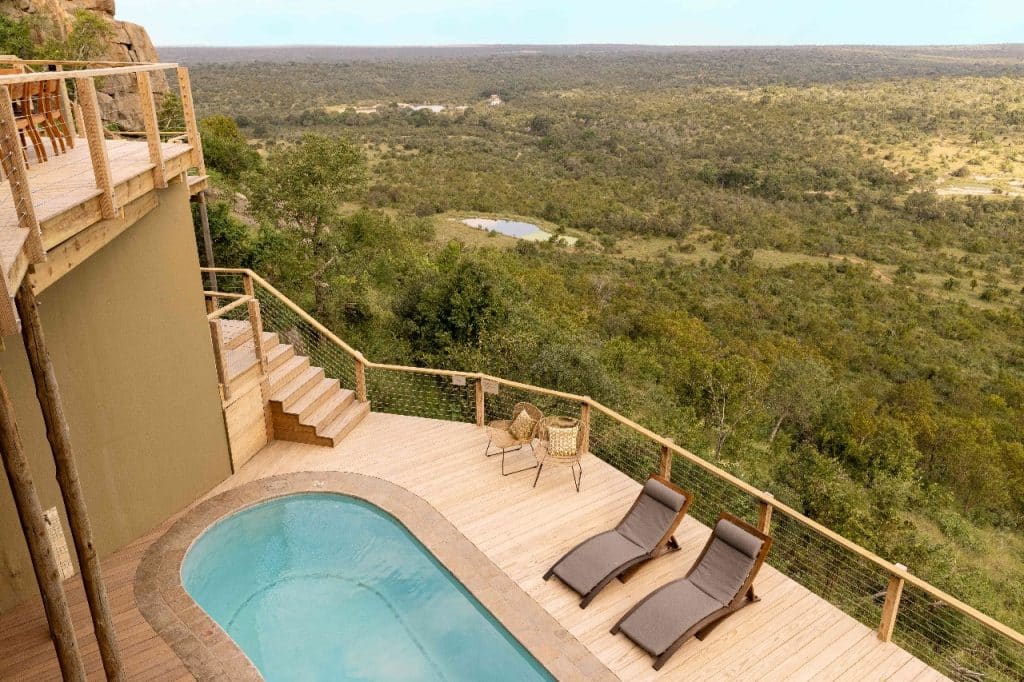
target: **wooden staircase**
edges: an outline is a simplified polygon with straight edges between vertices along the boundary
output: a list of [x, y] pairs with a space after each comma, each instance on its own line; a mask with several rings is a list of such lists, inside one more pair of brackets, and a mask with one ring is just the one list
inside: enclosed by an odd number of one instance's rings
[[[307, 356], [299, 354], [293, 345], [281, 342], [277, 333], [263, 332], [261, 346], [268, 365], [267, 390], [273, 431], [275, 439], [334, 447], [370, 412], [370, 403], [357, 401], [354, 391], [342, 388], [338, 379], [326, 378], [324, 368], [313, 366]], [[232, 383], [254, 370], [259, 373], [252, 341], [252, 333], [250, 323], [221, 320], [222, 332], [227, 352], [227, 362]], [[249, 364], [240, 358], [250, 359]]]

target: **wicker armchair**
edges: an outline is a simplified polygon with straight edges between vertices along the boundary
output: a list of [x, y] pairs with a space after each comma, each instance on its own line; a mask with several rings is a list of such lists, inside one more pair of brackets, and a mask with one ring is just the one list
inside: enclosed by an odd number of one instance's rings
[[[491, 421], [487, 426], [489, 440], [485, 450], [485, 456], [489, 457], [501, 454], [501, 470], [503, 477], [538, 467], [533, 441], [536, 436], [538, 428], [543, 418], [542, 412], [532, 404], [525, 402], [521, 402], [514, 405], [511, 419]], [[522, 449], [525, 445], [529, 445], [534, 456], [534, 461], [533, 465], [506, 472], [505, 459], [506, 454]], [[525, 430], [521, 432], [516, 431], [525, 425]]]
[[544, 465], [565, 465], [570, 467], [577, 493], [579, 492], [582, 476], [581, 460], [583, 445], [583, 432], [578, 419], [568, 417], [552, 416], [541, 420], [538, 433], [539, 445], [538, 464], [534, 484], [535, 488]]

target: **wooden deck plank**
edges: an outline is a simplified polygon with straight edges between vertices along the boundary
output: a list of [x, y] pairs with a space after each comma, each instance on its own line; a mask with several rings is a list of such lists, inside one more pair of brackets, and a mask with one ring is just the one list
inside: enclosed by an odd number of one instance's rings
[[[711, 531], [688, 517], [676, 533], [682, 548], [648, 565], [627, 583], [614, 582], [585, 610], [579, 608], [579, 597], [555, 579], [545, 583], [541, 576], [548, 566], [582, 537], [615, 526], [640, 489], [637, 483], [589, 454], [584, 459], [583, 489], [576, 494], [566, 469], [545, 472], [533, 489], [534, 470], [502, 478], [499, 458], [484, 458], [485, 431], [473, 425], [372, 413], [335, 449], [278, 441], [270, 443], [235, 474], [212, 491], [211, 495], [260, 478], [297, 471], [335, 470], [361, 473], [389, 480], [424, 498], [622, 679], [834, 679], [846, 674], [848, 679], [943, 679], [939, 674], [894, 645], [880, 643], [866, 627], [767, 565], [754, 585], [763, 600], [737, 613], [705, 640], [688, 642], [659, 674], [651, 668], [651, 659], [622, 635], [610, 636], [609, 628], [629, 606], [661, 584], [684, 575]], [[173, 654], [140, 616], [132, 595], [133, 574], [145, 549], [160, 532], [160, 528], [104, 561], [116, 621], [133, 679], [176, 679], [188, 675]], [[57, 669], [39, 606], [30, 603], [0, 618], [0, 679], [45, 678]], [[74, 615], [85, 648], [91, 677], [102, 673], [91, 636], [86, 637], [88, 617], [77, 578], [70, 583]]]

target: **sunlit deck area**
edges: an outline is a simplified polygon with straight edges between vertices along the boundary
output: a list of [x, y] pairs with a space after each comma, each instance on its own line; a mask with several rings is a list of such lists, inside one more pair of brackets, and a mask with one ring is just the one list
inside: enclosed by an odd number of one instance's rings
[[[623, 636], [611, 636], [608, 629], [633, 604], [659, 585], [684, 574], [705, 542], [710, 529], [688, 516], [676, 535], [683, 549], [652, 562], [625, 584], [615, 581], [585, 610], [578, 608], [579, 596], [556, 580], [545, 582], [541, 575], [563, 552], [588, 535], [614, 527], [637, 494], [640, 484], [592, 455], [584, 455], [582, 489], [576, 494], [568, 469], [546, 470], [534, 489], [532, 471], [502, 478], [497, 459], [483, 457], [487, 436], [484, 428], [469, 424], [372, 412], [335, 448], [273, 440], [209, 496], [263, 478], [301, 471], [336, 471], [362, 473], [389, 481], [424, 499], [621, 679], [750, 679], [925, 680], [946, 678], [894, 644], [881, 642], [875, 632], [768, 565], [760, 572], [754, 587], [763, 599], [729, 618], [704, 641], [690, 640], [658, 674], [651, 668], [652, 659]], [[169, 527], [170, 522], [106, 560], [104, 565], [117, 628], [130, 675], [139, 679], [189, 679], [189, 673], [165, 641], [153, 631], [136, 607], [133, 588], [135, 570], [147, 547]], [[59, 673], [40, 605], [31, 603], [6, 614], [0, 622], [0, 679], [53, 679]], [[103, 677], [98, 652], [89, 632], [89, 619], [78, 579], [69, 580], [69, 595], [90, 676]]]

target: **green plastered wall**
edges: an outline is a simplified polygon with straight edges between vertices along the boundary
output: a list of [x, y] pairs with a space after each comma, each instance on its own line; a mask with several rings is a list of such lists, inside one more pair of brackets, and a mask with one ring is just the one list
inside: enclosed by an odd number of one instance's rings
[[[187, 190], [181, 182], [157, 192], [161, 203], [150, 213], [39, 295], [41, 317], [71, 430], [73, 446], [99, 552], [104, 557], [144, 534], [230, 475], [230, 458], [203, 298]], [[0, 369], [14, 403], [20, 431], [44, 509], [55, 506], [61, 511], [72, 557], [74, 553], [22, 339], [15, 334], [4, 339], [6, 349], [0, 352]], [[38, 591], [6, 477], [0, 477], [0, 613]]]

